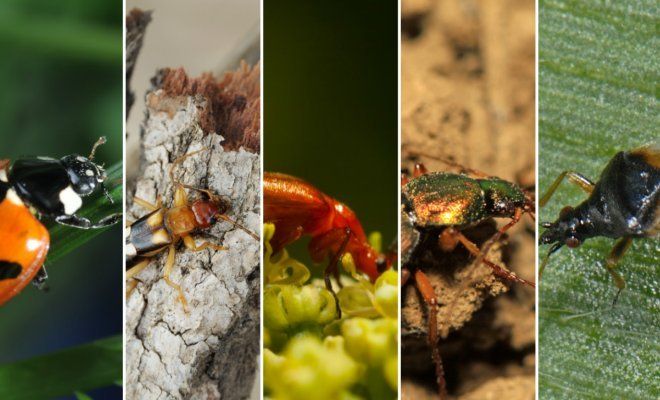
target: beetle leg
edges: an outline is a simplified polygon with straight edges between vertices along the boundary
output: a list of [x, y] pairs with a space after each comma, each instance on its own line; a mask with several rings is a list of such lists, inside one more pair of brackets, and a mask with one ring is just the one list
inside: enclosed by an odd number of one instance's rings
[[[341, 288], [341, 283], [339, 279], [339, 262], [344, 254], [352, 233], [350, 227], [344, 228], [335, 228], [322, 235], [313, 238], [308, 244], [308, 248], [313, 260], [317, 262], [321, 261], [328, 254], [332, 255], [330, 262], [324, 272], [324, 281], [327, 289], [331, 291], [336, 301], [339, 318], [341, 318], [341, 312], [339, 306], [339, 300], [332, 286], [330, 279], [331, 273], [336, 279]], [[339, 246], [333, 254], [333, 249], [339, 242]]]
[[402, 173], [401, 176], [401, 186], [403, 186], [407, 184], [409, 180], [409, 178], [407, 174]]
[[126, 297], [128, 298], [137, 285], [137, 280], [133, 278], [148, 266], [151, 260], [149, 259], [144, 259], [126, 271], [126, 280], [128, 280], [127, 286]]
[[514, 215], [509, 222], [500, 229], [492, 236], [485, 243], [482, 247], [480, 254], [477, 258], [477, 263], [480, 263], [483, 258], [489, 251], [492, 246], [495, 242], [499, 241], [506, 231], [515, 225], [520, 221], [522, 214], [522, 208], [516, 208]]
[[423, 163], [416, 163], [414, 166], [413, 177], [418, 177], [427, 174], [428, 172], [427, 168], [425, 167]]
[[134, 279], [130, 281], [129, 281], [126, 286], [126, 298], [127, 298], [132, 294], [133, 290], [137, 287], [138, 281]]
[[173, 288], [178, 292], [178, 300], [183, 304], [184, 312], [188, 313], [188, 304], [182, 289], [180, 285], [175, 283], [170, 279], [170, 275], [175, 262], [175, 248], [173, 243], [169, 247], [168, 257], [165, 265], [163, 278], [168, 285]]
[[183, 186], [183, 185], [177, 183], [176, 186], [174, 195], [173, 206], [176, 207], [186, 206], [188, 203], [188, 199], [187, 194]]
[[115, 224], [121, 220], [122, 213], [116, 213], [105, 217], [93, 224], [89, 219], [75, 215], [63, 215], [55, 217], [55, 221], [60, 224], [77, 228], [82, 229], [97, 229], [101, 228], [108, 227]]
[[402, 288], [408, 281], [411, 275], [411, 273], [409, 269], [407, 268], [402, 268], [401, 273], [401, 284]]
[[540, 198], [539, 204], [541, 207], [545, 206], [552, 196], [562, 181], [565, 177], [572, 183], [578, 186], [586, 192], [586, 193], [591, 194], [595, 185], [594, 183], [584, 176], [579, 173], [572, 171], [567, 170], [562, 172], [555, 180], [544, 195]]
[[126, 278], [127, 280], [132, 279], [143, 270], [147, 267], [150, 261], [150, 259], [144, 259], [136, 264], [132, 267], [126, 271]]
[[211, 248], [218, 251], [223, 250], [227, 250], [227, 248], [223, 246], [214, 244], [206, 241], [197, 246], [194, 239], [189, 235], [183, 235], [182, 237], [184, 244], [189, 250], [197, 252], [203, 250], [207, 248]]
[[155, 205], [145, 200], [138, 197], [134, 197], [133, 199], [134, 203], [150, 211], [155, 211], [161, 208], [162, 204], [161, 200], [159, 199], [158, 199], [156, 204]]
[[458, 231], [452, 227], [448, 227], [441, 232], [439, 236], [438, 243], [443, 252], [450, 252], [454, 250], [458, 243], [458, 238], [456, 234]]
[[618, 290], [613, 302], [613, 306], [617, 303], [619, 295], [625, 287], [625, 281], [621, 275], [615, 270], [618, 262], [623, 256], [630, 246], [632, 242], [632, 238], [628, 237], [624, 237], [616, 242], [606, 260], [605, 266], [612, 277], [616, 286], [617, 286]]
[[455, 228], [450, 227], [444, 230], [447, 231], [451, 230], [451, 233], [454, 234], [458, 241], [474, 256], [481, 259], [482, 262], [492, 269], [494, 274], [504, 279], [528, 285], [528, 286], [535, 287], [534, 283], [519, 277], [512, 272], [488, 260], [482, 253], [478, 246], [471, 241]]
[[415, 283], [427, 307], [428, 335], [428, 345], [432, 352], [432, 359], [434, 363], [440, 399], [444, 399], [447, 397], [446, 386], [443, 364], [438, 345], [437, 317], [438, 311], [438, 304], [434, 289], [425, 273], [418, 269], [415, 272]]

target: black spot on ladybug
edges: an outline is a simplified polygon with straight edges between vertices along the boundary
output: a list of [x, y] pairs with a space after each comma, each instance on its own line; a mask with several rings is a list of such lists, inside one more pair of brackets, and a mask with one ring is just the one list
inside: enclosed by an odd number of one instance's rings
[[22, 270], [22, 266], [17, 263], [8, 261], [0, 260], [0, 280], [13, 279], [17, 278], [20, 274]]
[[4, 182], [0, 181], [0, 201], [4, 200], [6, 196], [8, 189], [9, 191], [10, 186], [9, 184]]

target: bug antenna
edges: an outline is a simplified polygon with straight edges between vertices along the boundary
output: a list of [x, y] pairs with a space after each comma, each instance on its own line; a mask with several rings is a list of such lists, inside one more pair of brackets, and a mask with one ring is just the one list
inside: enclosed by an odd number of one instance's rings
[[95, 143], [88, 158], [89, 160], [93, 160], [95, 155], [95, 153], [98, 147], [106, 143], [107, 140], [105, 136], [101, 136]]
[[247, 233], [256, 240], [259, 241], [259, 236], [252, 231], [247, 228], [236, 221], [230, 218], [223, 214], [218, 214], [217, 217], [233, 224], [237, 227], [239, 228]]
[[551, 255], [557, 251], [562, 247], [562, 243], [555, 243], [550, 249], [547, 254], [543, 260], [539, 270], [539, 281], [541, 278], [544, 270], [548, 262]]

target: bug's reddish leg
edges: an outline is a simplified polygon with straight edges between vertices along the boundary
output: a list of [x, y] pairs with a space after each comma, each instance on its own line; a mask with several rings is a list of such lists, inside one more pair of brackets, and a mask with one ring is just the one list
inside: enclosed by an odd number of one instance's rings
[[624, 237], [615, 243], [615, 244], [607, 258], [605, 266], [607, 270], [611, 275], [618, 290], [613, 301], [613, 307], [617, 303], [620, 293], [625, 287], [625, 281], [621, 275], [615, 270], [618, 262], [623, 256], [630, 246], [632, 242], [632, 238], [628, 237]]
[[482, 262], [492, 269], [495, 275], [507, 280], [524, 284], [532, 287], [536, 287], [534, 283], [519, 277], [512, 272], [486, 259], [479, 248], [459, 231], [453, 228], [449, 228], [444, 231], [452, 230], [452, 232], [461, 244], [474, 256], [478, 258], [481, 257]]
[[407, 174], [402, 173], [401, 176], [401, 186], [403, 186], [407, 184], [409, 180], [409, 178]]
[[428, 330], [428, 344], [432, 352], [432, 359], [434, 363], [440, 399], [446, 399], [447, 397], [444, 369], [438, 346], [437, 316], [438, 310], [438, 304], [433, 287], [427, 277], [420, 269], [415, 271], [415, 283], [424, 301], [428, 308], [427, 312]]
[[421, 163], [416, 163], [414, 167], [413, 177], [418, 177], [427, 174], [428, 172], [427, 168]]

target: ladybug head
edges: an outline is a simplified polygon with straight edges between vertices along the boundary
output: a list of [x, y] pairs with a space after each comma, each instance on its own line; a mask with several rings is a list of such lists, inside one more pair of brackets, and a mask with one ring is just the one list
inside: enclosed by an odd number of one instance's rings
[[97, 186], [97, 185], [102, 184], [106, 177], [105, 170], [99, 165], [87, 158], [79, 155], [74, 154], [63, 157], [60, 161], [65, 168], [69, 176], [69, 179], [75, 192], [82, 196], [85, 196], [93, 193]]

